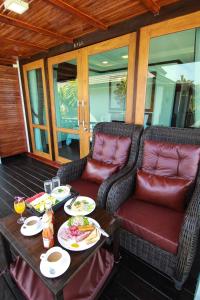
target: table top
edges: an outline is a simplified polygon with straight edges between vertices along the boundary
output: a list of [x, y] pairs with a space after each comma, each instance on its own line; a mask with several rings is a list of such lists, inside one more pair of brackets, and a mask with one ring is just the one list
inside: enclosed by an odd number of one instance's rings
[[[53, 279], [49, 279], [43, 276], [40, 271], [40, 255], [48, 250], [43, 247], [42, 237], [41, 233], [35, 236], [29, 237], [23, 236], [20, 232], [21, 225], [17, 224], [17, 220], [20, 216], [16, 214], [12, 214], [0, 220], [0, 230], [1, 234], [5, 237], [10, 244], [17, 252], [29, 265], [51, 291], [55, 295], [59, 293], [67, 283], [68, 281], [72, 279], [75, 275], [98, 249], [103, 245], [106, 239], [102, 234], [100, 240], [92, 247], [90, 249], [79, 252], [75, 252], [67, 250], [71, 258], [71, 262], [70, 266], [66, 272], [61, 276], [57, 278]], [[98, 221], [101, 227], [111, 235], [112, 235], [119, 226], [117, 219], [108, 213], [104, 210], [100, 208], [96, 208], [94, 212], [88, 216]], [[62, 206], [58, 211], [55, 212], [55, 222], [54, 226], [55, 234], [55, 246], [60, 245], [57, 239], [57, 233], [59, 228], [70, 216], [65, 213]], [[29, 214], [27, 213], [23, 215], [29, 216]]]

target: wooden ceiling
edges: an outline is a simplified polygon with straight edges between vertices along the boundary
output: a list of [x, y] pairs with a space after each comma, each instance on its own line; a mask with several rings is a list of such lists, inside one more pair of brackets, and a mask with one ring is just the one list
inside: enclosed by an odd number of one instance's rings
[[153, 14], [158, 14], [162, 7], [179, 1], [181, 0], [26, 0], [29, 4], [29, 10], [21, 15], [12, 12], [4, 9], [3, 0], [0, 0], [0, 64], [10, 64], [15, 63], [18, 57], [28, 57], [39, 52], [47, 51], [50, 48], [63, 43], [73, 43], [74, 40], [86, 34], [99, 30], [107, 30], [110, 26], [136, 16], [140, 15], [149, 11]]

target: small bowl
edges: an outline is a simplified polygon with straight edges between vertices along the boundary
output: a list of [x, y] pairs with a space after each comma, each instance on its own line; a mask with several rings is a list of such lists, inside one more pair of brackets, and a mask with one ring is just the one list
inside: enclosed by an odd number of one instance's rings
[[60, 187], [55, 187], [57, 188], [53, 189], [52, 193], [52, 197], [53, 195], [56, 199], [60, 201], [66, 198], [70, 193], [70, 187], [68, 186], [58, 186]]

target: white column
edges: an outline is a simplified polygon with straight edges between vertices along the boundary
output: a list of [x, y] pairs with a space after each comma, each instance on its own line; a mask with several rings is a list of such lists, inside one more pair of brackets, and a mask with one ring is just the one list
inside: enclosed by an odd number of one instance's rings
[[20, 93], [22, 105], [23, 116], [24, 120], [25, 130], [26, 139], [27, 145], [27, 149], [29, 153], [30, 151], [30, 146], [28, 133], [27, 120], [26, 121], [25, 107], [23, 93], [22, 87], [21, 74], [19, 64], [19, 60], [17, 60], [18, 77], [19, 81]]

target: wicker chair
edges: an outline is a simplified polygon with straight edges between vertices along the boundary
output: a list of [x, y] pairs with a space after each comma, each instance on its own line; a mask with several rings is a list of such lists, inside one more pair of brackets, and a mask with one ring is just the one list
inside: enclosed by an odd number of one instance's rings
[[[182, 287], [188, 276], [194, 259], [198, 241], [200, 222], [200, 170], [198, 169], [194, 188], [186, 209], [183, 213], [179, 234], [177, 237], [177, 241], [178, 249], [176, 254], [171, 253], [164, 250], [152, 243], [140, 237], [140, 236], [122, 228], [120, 235], [120, 245], [125, 248], [148, 263], [155, 267], [169, 276], [173, 279], [175, 286], [179, 291]], [[136, 176], [137, 169], [141, 168], [143, 160], [144, 141], [151, 140], [171, 143], [172, 144], [187, 144], [200, 145], [200, 129], [167, 128], [163, 127], [150, 127], [145, 130], [141, 139], [140, 148], [137, 162], [133, 170], [118, 181], [113, 185], [109, 192], [106, 204], [106, 207], [109, 212], [119, 212], [122, 207], [130, 200], [135, 188]], [[156, 214], [152, 218], [156, 219]]]
[[[101, 207], [105, 207], [108, 192], [113, 183], [117, 180], [122, 176], [129, 172], [134, 165], [136, 161], [138, 153], [140, 138], [144, 127], [138, 125], [119, 123], [121, 122], [102, 122], [97, 124], [94, 128], [93, 132], [92, 145], [91, 150], [88, 156], [83, 158], [79, 160], [74, 161], [60, 167], [57, 173], [61, 180], [61, 183], [65, 184], [67, 183], [71, 184], [73, 188], [81, 194], [95, 198], [97, 203]], [[95, 135], [98, 133], [103, 133], [108, 134], [114, 136], [122, 136], [131, 138], [131, 143], [130, 147], [129, 156], [126, 164], [121, 170], [114, 174], [104, 181], [100, 185], [86, 181], [82, 180], [81, 176], [86, 165], [88, 157], [92, 157], [93, 153], [95, 140]]]

